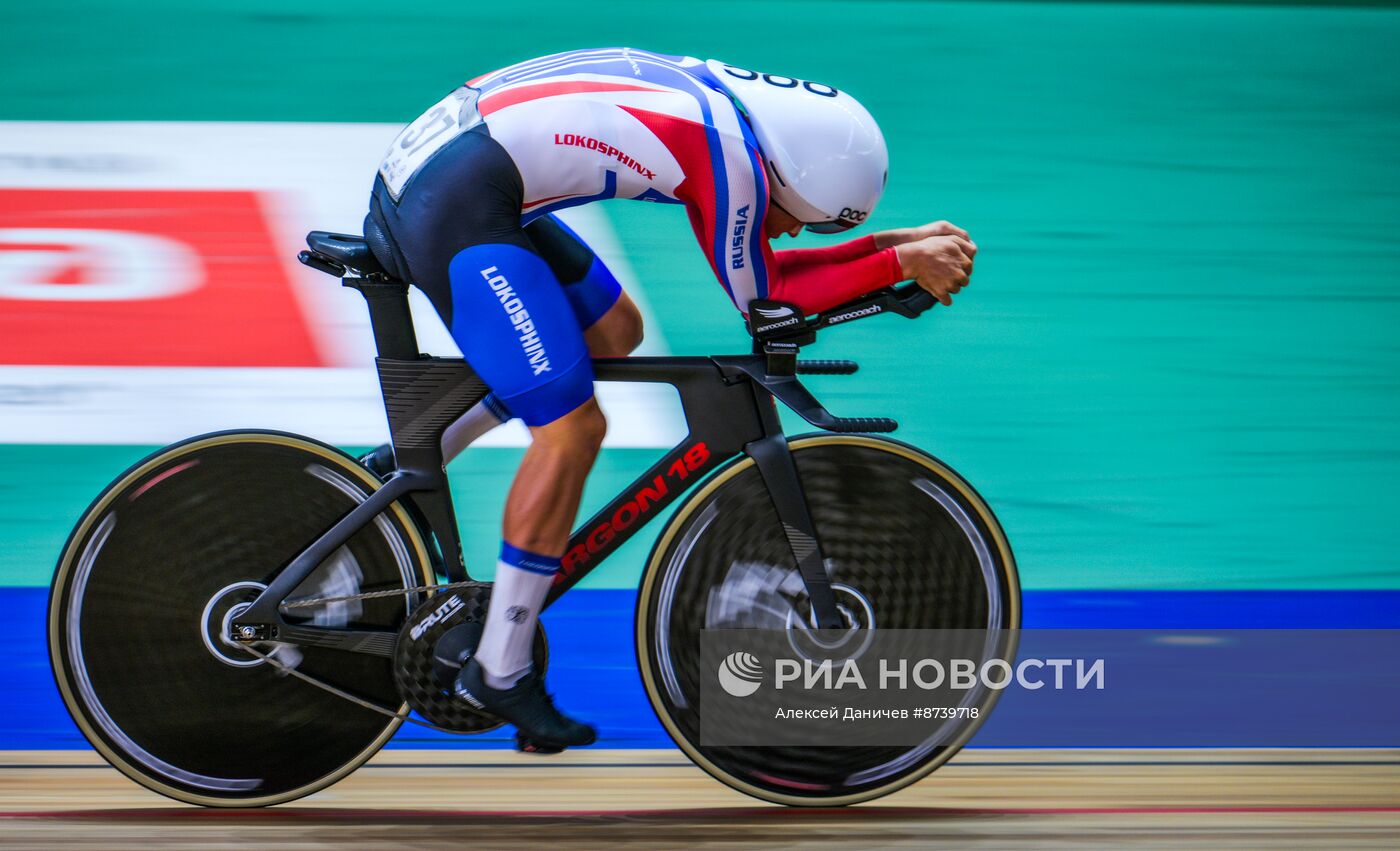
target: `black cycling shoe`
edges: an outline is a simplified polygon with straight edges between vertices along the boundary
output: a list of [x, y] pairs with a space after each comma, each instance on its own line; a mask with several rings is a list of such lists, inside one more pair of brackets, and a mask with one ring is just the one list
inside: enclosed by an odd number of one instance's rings
[[359, 463], [368, 469], [381, 479], [383, 479], [396, 468], [394, 453], [391, 445], [387, 443], [381, 445], [358, 459]]
[[590, 745], [596, 741], [596, 728], [567, 718], [554, 706], [551, 696], [545, 692], [543, 678], [533, 671], [523, 677], [510, 689], [494, 689], [485, 684], [481, 665], [472, 657], [455, 679], [454, 690], [457, 696], [473, 706], [517, 726], [517, 743], [521, 750], [540, 753], [556, 753], [565, 748]]

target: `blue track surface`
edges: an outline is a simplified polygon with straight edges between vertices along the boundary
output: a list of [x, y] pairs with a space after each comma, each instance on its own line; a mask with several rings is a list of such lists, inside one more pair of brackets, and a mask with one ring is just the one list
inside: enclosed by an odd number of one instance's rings
[[[1400, 639], [1400, 592], [1239, 591], [1167, 592], [1029, 591], [1025, 593], [1025, 628], [1073, 632], [1028, 633], [1021, 655], [1110, 655], [1110, 678], [1103, 692], [1008, 692], [974, 744], [986, 747], [1384, 747], [1400, 745], [1400, 677], [1395, 676]], [[635, 666], [632, 636], [634, 591], [574, 589], [545, 615], [552, 655], [549, 682], [564, 708], [599, 725], [604, 748], [663, 748], [671, 743], [648, 707]], [[0, 610], [8, 614], [3, 628], [11, 659], [0, 671], [5, 710], [0, 717], [0, 750], [84, 748], [86, 743], [67, 715], [49, 674], [45, 636], [46, 588], [0, 588]], [[505, 747], [511, 740], [500, 732], [477, 737], [455, 737], [405, 725], [391, 747]], [[1186, 630], [1232, 630], [1219, 643], [1171, 645], [1162, 638]], [[1140, 633], [1105, 633], [1117, 646], [1095, 646], [1091, 629], [1111, 629]], [[1299, 631], [1324, 630], [1390, 630], [1379, 634]]]

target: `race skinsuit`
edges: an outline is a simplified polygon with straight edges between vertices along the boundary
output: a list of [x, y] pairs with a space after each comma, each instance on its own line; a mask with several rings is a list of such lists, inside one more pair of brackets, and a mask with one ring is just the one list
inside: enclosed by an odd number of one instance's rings
[[551, 212], [594, 201], [621, 198], [685, 205], [692, 226], [717, 278], [741, 312], [756, 298], [783, 299], [814, 313], [903, 278], [893, 248], [878, 249], [872, 236], [825, 248], [772, 251], [763, 230], [769, 200], [768, 175], [744, 110], [723, 84], [721, 63], [622, 48], [561, 52], [486, 74], [453, 91], [406, 128], [392, 145], [375, 181], [364, 232], [381, 264], [428, 295], [466, 358], [494, 393], [488, 401], [501, 418], [514, 414], [533, 427], [551, 422], [591, 399], [593, 375], [583, 332], [617, 302], [621, 286], [590, 248]]

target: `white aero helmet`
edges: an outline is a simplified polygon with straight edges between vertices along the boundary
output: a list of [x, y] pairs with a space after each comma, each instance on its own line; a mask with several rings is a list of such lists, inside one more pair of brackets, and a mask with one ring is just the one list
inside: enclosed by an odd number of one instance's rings
[[749, 119], [767, 168], [770, 192], [777, 205], [807, 225], [808, 230], [819, 233], [835, 233], [862, 223], [872, 213], [884, 190], [888, 171], [888, 153], [884, 137], [870, 113], [853, 97], [827, 85], [773, 74], [762, 74], [709, 59], [705, 65], [729, 91]]

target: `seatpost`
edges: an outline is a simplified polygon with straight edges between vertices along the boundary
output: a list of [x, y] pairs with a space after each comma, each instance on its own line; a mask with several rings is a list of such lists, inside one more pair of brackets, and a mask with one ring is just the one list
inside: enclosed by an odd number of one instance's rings
[[343, 285], [357, 290], [365, 297], [368, 306], [373, 333], [379, 357], [400, 360], [416, 360], [420, 354], [407, 297], [408, 285], [398, 281], [381, 281], [358, 277], [348, 277], [343, 280]]

